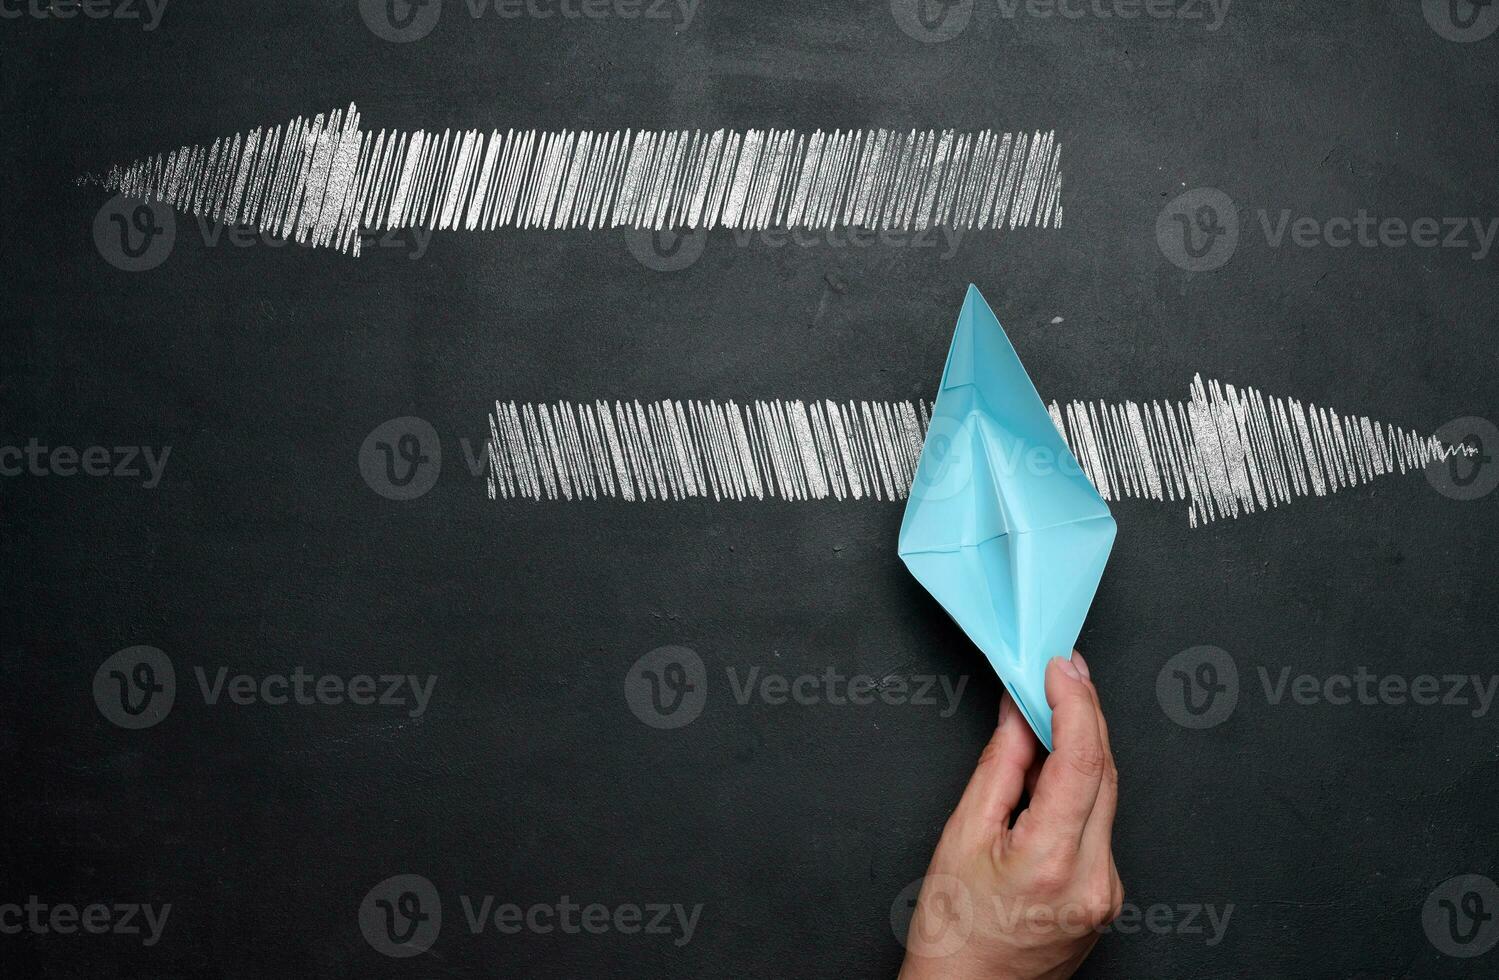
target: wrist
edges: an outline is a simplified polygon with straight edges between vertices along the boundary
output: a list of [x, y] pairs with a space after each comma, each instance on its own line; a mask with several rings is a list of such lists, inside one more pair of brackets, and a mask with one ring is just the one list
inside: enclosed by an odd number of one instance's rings
[[907, 954], [898, 976], [898, 980], [1024, 980], [1020, 976], [1006, 969], [982, 962], [976, 957], [956, 953], [946, 957], [923, 957]]

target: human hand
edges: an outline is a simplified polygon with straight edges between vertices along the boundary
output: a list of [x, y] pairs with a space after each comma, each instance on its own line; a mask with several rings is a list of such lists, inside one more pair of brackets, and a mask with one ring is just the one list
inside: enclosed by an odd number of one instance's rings
[[[1117, 773], [1098, 696], [1082, 656], [1055, 658], [1046, 666], [1045, 691], [1052, 709], [1054, 752], [1043, 759], [1040, 744], [1007, 692], [1002, 696], [998, 725], [940, 839], [923, 883], [909, 930], [900, 980], [952, 980], [1061, 978], [1072, 976], [1099, 938], [1099, 928], [1118, 916], [1124, 893], [1112, 856], [1111, 837], [1117, 802]], [[1030, 792], [1029, 806], [1017, 813], [1023, 792]]]

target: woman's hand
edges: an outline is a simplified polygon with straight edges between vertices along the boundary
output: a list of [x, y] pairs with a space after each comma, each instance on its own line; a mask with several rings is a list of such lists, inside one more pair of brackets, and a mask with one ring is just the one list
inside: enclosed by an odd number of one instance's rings
[[[1111, 837], [1117, 802], [1117, 775], [1100, 702], [1081, 655], [1054, 659], [1046, 667], [1046, 697], [1053, 710], [1054, 753], [1043, 759], [1040, 744], [1007, 693], [1002, 697], [998, 726], [941, 837], [923, 883], [908, 934], [901, 980], [1069, 977], [1099, 939], [1098, 929], [1118, 916], [1124, 893], [1112, 856]], [[1025, 791], [1030, 791], [1029, 806], [1016, 812]]]

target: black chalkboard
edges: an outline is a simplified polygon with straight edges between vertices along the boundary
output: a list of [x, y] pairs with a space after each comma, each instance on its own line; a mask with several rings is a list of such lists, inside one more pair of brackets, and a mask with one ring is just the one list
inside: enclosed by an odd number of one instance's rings
[[[999, 685], [990, 667], [896, 558], [899, 499], [490, 499], [486, 444], [495, 403], [930, 402], [967, 284], [981, 288], [1048, 402], [1187, 403], [1196, 375], [1459, 446], [1458, 455], [1193, 525], [1187, 500], [1115, 494], [1118, 543], [1081, 638], [1107, 709], [1123, 787], [1115, 844], [1130, 916], [1097, 946], [1084, 976], [1490, 976], [1499, 934], [1495, 819], [1496, 477], [1495, 266], [1498, 7], [1452, 3], [973, 2], [730, 0], [408, 4], [4, 1], [0, 23], [6, 353], [0, 371], [0, 524], [6, 564], [0, 719], [7, 832], [0, 836], [0, 954], [8, 976], [892, 976], [901, 960], [901, 909], [994, 723]], [[102, 186], [111, 167], [356, 104], [365, 130], [858, 130], [1053, 133], [1061, 151], [1061, 227], [893, 234], [830, 232], [633, 237], [621, 229], [402, 230], [368, 237], [358, 257], [159, 207], [143, 214]], [[868, 704], [836, 703], [855, 675], [879, 683]]]

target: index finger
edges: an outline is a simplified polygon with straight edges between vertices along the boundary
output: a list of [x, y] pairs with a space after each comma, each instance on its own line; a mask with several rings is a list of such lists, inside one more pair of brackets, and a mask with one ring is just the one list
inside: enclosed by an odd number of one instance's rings
[[1097, 703], [1075, 666], [1066, 658], [1054, 658], [1048, 665], [1046, 675], [1047, 698], [1053, 709], [1052, 723], [1054, 750], [1042, 767], [1029, 808], [1028, 830], [1039, 837], [1060, 844], [1076, 847], [1098, 798], [1106, 766], [1106, 755]]

